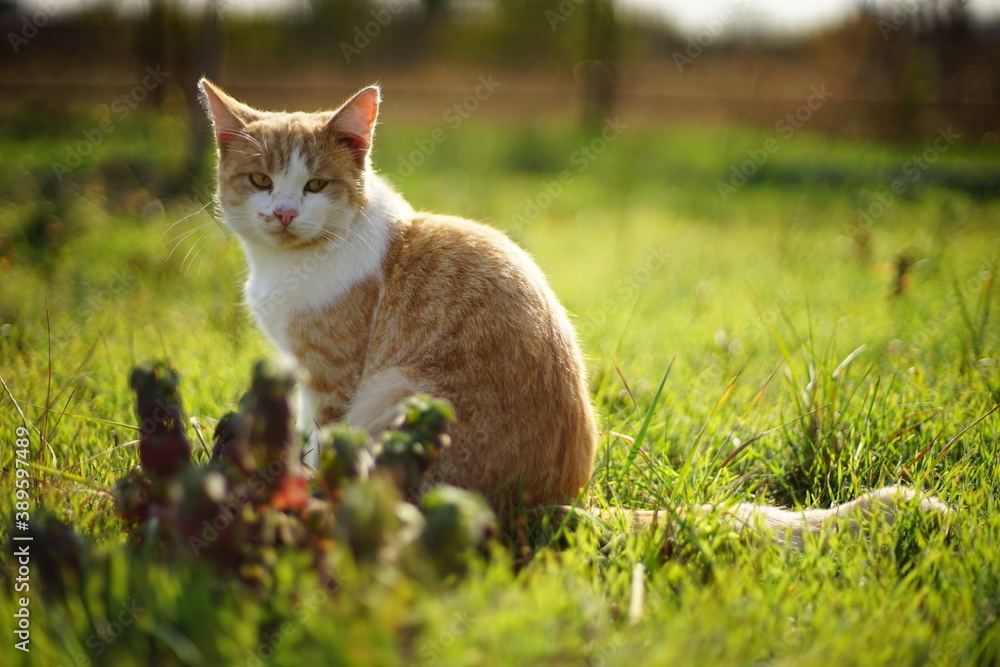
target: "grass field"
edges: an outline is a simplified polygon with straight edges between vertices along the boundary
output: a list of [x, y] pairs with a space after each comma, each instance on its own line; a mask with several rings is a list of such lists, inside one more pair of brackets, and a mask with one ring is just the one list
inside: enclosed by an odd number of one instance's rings
[[[168, 359], [181, 374], [186, 409], [206, 436], [247, 387], [252, 363], [272, 353], [239, 304], [243, 261], [236, 241], [202, 208], [208, 183], [167, 199], [155, 195], [182, 163], [191, 132], [182, 118], [135, 113], [92, 142], [84, 132], [101, 126], [99, 115], [5, 118], [0, 169], [0, 374], [9, 389], [0, 402], [0, 524], [4, 537], [0, 662], [6, 665], [369, 665], [614, 664], [1000, 665], [1000, 415], [1000, 332], [995, 315], [1000, 234], [999, 151], [961, 143], [894, 147], [839, 143], [809, 135], [714, 129], [608, 127], [600, 140], [563, 127], [509, 128], [465, 124], [436, 142], [429, 127], [382, 127], [376, 141], [376, 162], [417, 207], [486, 221], [507, 231], [534, 255], [579, 326], [602, 436], [589, 498], [597, 506], [662, 507], [750, 500], [796, 506], [827, 506], [884, 484], [904, 483], [936, 494], [958, 510], [948, 532], [926, 528], [913, 516], [893, 527], [874, 524], [871, 539], [845, 534], [787, 553], [764, 540], [731, 535], [715, 517], [691, 524], [664, 519], [667, 532], [627, 537], [582, 527], [561, 547], [493, 548], [462, 577], [436, 582], [367, 574], [344, 560], [334, 594], [293, 556], [279, 563], [265, 591], [214, 574], [196, 560], [168, 561], [129, 545], [106, 489], [138, 462], [129, 370], [148, 359]], [[30, 423], [30, 504], [69, 521], [88, 546], [78, 563], [61, 572], [62, 588], [42, 585], [64, 543], [31, 545], [30, 655], [16, 650], [18, 564], [14, 554], [15, 447], [20, 411]], [[775, 428], [731, 458], [740, 444]]]

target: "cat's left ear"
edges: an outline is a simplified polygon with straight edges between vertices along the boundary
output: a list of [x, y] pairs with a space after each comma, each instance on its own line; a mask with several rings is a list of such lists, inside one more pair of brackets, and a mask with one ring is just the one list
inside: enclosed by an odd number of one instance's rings
[[380, 89], [376, 86], [370, 86], [360, 91], [339, 109], [329, 123], [330, 129], [335, 133], [347, 139], [358, 156], [363, 159], [367, 156], [371, 148], [381, 97]]
[[203, 106], [213, 125], [217, 141], [220, 148], [227, 148], [233, 138], [243, 133], [245, 125], [261, 118], [261, 113], [235, 100], [205, 78], [199, 81], [200, 98]]

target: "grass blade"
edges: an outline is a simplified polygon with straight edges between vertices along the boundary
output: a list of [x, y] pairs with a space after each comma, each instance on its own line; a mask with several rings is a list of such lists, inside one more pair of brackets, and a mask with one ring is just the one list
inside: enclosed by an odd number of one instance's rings
[[623, 484], [629, 470], [632, 466], [645, 439], [652, 417], [657, 406], [662, 392], [673, 365], [673, 360], [672, 360], [663, 376], [655, 393], [638, 432], [626, 458], [626, 461], [618, 477], [618, 484]]

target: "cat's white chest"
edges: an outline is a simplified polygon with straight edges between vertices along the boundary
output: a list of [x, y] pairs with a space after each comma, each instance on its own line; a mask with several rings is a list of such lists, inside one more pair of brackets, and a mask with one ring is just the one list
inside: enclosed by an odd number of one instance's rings
[[282, 352], [294, 356], [294, 347], [289, 332], [292, 322], [298, 317], [324, 309], [347, 292], [359, 281], [370, 275], [379, 268], [380, 257], [370, 257], [366, 263], [363, 257], [350, 257], [343, 247], [323, 246], [302, 251], [246, 251], [251, 268], [245, 287], [245, 295], [248, 306], [263, 330]]
[[308, 306], [307, 300], [298, 295], [292, 285], [283, 284], [279, 276], [274, 276], [268, 271], [252, 271], [245, 285], [245, 296], [248, 307], [253, 314], [259, 326], [282, 353], [293, 356], [293, 348], [289, 333], [289, 328], [295, 313], [300, 312]]

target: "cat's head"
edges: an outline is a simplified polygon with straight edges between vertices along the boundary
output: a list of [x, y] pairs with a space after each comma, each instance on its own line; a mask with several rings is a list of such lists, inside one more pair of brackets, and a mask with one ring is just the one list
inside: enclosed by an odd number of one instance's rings
[[203, 104], [213, 124], [218, 148], [218, 198], [226, 221], [245, 242], [277, 248], [300, 249], [339, 241], [350, 236], [350, 226], [365, 203], [365, 178], [369, 170], [369, 156], [380, 99], [378, 87], [364, 88], [336, 111], [313, 113], [262, 112], [237, 101], [206, 79], [199, 81]]

